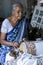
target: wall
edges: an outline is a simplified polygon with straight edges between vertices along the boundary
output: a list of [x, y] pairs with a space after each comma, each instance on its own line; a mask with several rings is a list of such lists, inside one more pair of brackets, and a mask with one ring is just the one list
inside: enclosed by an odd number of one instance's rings
[[3, 1], [1, 0], [0, 1], [0, 17], [4, 16], [3, 15], [3, 10], [2, 5]]
[[5, 17], [4, 18], [7, 17], [11, 14], [11, 5], [16, 2], [21, 2], [25, 8], [26, 12], [27, 10], [27, 15], [28, 17], [31, 12], [31, 9], [32, 3], [35, 4], [33, 2], [37, 0], [0, 0], [0, 17], [3, 17], [1, 18]]
[[[11, 5], [16, 2], [21, 2], [24, 6], [25, 8], [27, 6], [26, 1], [28, 0], [23, 1], [25, 0], [0, 0], [0, 17], [4, 17], [4, 18], [9, 16], [11, 13]], [[26, 11], [26, 8], [25, 9]]]

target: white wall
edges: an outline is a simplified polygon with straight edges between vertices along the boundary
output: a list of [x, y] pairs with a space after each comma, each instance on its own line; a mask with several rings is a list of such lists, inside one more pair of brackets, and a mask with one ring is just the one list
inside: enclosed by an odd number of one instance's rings
[[11, 6], [11, 1], [9, 0], [4, 0], [1, 2], [0, 9], [0, 17], [6, 17], [10, 14]]
[[24, 6], [26, 11], [27, 5], [27, 0], [0, 0], [1, 4], [0, 5], [0, 17], [8, 17], [11, 13], [11, 5], [16, 2], [21, 2]]
[[9, 0], [3, 0], [3, 5], [4, 17], [6, 17], [10, 14], [11, 6], [11, 1]]

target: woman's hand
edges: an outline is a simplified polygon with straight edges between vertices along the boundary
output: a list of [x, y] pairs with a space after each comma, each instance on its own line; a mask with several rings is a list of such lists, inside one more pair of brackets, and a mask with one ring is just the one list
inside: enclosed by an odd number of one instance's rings
[[22, 41], [25, 41], [26, 39], [27, 38], [23, 38]]
[[18, 42], [14, 42], [13, 45], [13, 47], [19, 47], [19, 46]]
[[23, 38], [20, 42], [24, 42], [26, 39], [27, 38]]

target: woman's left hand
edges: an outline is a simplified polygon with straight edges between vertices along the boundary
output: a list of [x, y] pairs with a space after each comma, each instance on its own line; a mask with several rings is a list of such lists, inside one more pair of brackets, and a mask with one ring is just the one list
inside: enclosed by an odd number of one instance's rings
[[25, 41], [26, 39], [27, 38], [23, 38], [22, 41]]
[[20, 42], [20, 43], [25, 41], [26, 39], [27, 38], [23, 38]]

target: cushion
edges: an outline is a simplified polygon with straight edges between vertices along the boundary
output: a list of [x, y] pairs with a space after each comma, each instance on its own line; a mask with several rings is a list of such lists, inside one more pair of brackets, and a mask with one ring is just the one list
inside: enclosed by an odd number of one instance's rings
[[36, 53], [37, 55], [42, 54], [43, 54], [43, 41], [36, 41], [35, 43], [36, 49]]

